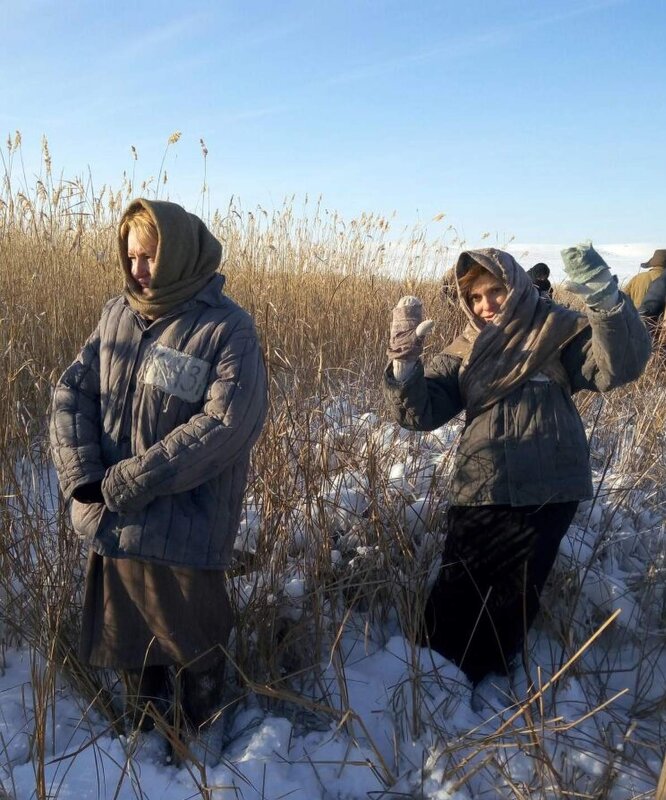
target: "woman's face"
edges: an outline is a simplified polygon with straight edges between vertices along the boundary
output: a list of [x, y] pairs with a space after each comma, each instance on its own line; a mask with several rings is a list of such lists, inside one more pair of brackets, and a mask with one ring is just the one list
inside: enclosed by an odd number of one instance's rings
[[140, 288], [142, 293], [150, 287], [151, 280], [154, 275], [155, 261], [157, 249], [157, 240], [140, 235], [135, 228], [130, 228], [127, 241], [128, 247], [128, 257], [130, 261], [130, 265], [131, 275]]
[[468, 297], [469, 305], [474, 315], [485, 323], [492, 321], [503, 305], [507, 297], [508, 291], [504, 283], [498, 278], [489, 273], [478, 278], [471, 285]]

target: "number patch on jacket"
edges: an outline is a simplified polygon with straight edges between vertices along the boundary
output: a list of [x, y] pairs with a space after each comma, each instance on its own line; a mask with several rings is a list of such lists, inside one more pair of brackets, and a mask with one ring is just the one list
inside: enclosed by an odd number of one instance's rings
[[209, 373], [211, 365], [207, 361], [156, 343], [149, 351], [142, 373], [141, 380], [146, 384], [155, 386], [188, 402], [195, 403], [201, 399], [207, 386]]

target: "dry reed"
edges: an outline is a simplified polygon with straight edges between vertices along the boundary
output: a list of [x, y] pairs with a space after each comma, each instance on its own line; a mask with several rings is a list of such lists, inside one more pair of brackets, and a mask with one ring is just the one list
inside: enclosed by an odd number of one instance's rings
[[[402, 631], [415, 640], [426, 590], [428, 562], [436, 558], [432, 542], [418, 537], [404, 518], [404, 493], [386, 480], [385, 450], [378, 444], [376, 424], [353, 426], [354, 409], [383, 415], [380, 387], [390, 310], [402, 293], [419, 294], [438, 325], [428, 344], [433, 352], [461, 328], [461, 315], [441, 297], [439, 284], [427, 265], [443, 274], [457, 236], [449, 229], [441, 241], [429, 244], [420, 231], [404, 231], [396, 242], [390, 220], [371, 215], [347, 222], [315, 201], [297, 213], [292, 200], [276, 211], [244, 211], [235, 203], [209, 221], [223, 243], [228, 292], [255, 316], [264, 345], [271, 381], [271, 409], [266, 429], [254, 456], [247, 506], [260, 510], [253, 542], [231, 571], [240, 622], [229, 659], [234, 665], [240, 692], [252, 691], [306, 727], [334, 720], [352, 736], [368, 735], [347, 699], [342, 635], [354, 614], [364, 619], [369, 635], [381, 636], [382, 622], [397, 613]], [[38, 797], [47, 796], [43, 765], [48, 756], [45, 729], [60, 673], [116, 726], [113, 682], [82, 665], [75, 656], [82, 556], [57, 496], [44, 437], [51, 385], [93, 329], [104, 302], [121, 288], [114, 245], [118, 214], [133, 192], [133, 179], [116, 192], [104, 187], [95, 195], [91, 180], [54, 181], [47, 142], [43, 151], [43, 173], [30, 188], [21, 176], [19, 136], [8, 142], [0, 204], [0, 348], [0, 478], [3, 486], [0, 583], [3, 647], [19, 644], [32, 648], [35, 725], [31, 756], [36, 762]], [[652, 492], [652, 510], [663, 517], [665, 394], [657, 357], [639, 382], [604, 399], [604, 426], [593, 428], [600, 399], [589, 394], [578, 401], [592, 435], [592, 461], [636, 479], [618, 489], [618, 498], [638, 516], [646, 511], [638, 499]], [[545, 689], [535, 678], [534, 694], [520, 702], [501, 729], [512, 731], [516, 744], [542, 760], [542, 787], [506, 784], [507, 797], [526, 797], [551, 785], [563, 797], [573, 790], [548, 757], [543, 736], [556, 725], [539, 704]], [[435, 760], [422, 769], [463, 786], [477, 771], [506, 769], [488, 741], [474, 738], [452, 744], [444, 730]], [[422, 734], [429, 689], [420, 676], [412, 648], [413, 681], [396, 696], [396, 729], [406, 738]], [[603, 620], [581, 620], [582, 609], [573, 599], [567, 622], [545, 616], [541, 623], [557, 633], [569, 657], [583, 647]], [[423, 528], [440, 530], [437, 484], [448, 463], [422, 465], [428, 485], [413, 494], [432, 498], [433, 509]], [[643, 576], [645, 605], [663, 603], [664, 559], [654, 561], [652, 575]], [[306, 598], [289, 615], [290, 598], [284, 594], [284, 576], [298, 568]], [[369, 501], [361, 510], [344, 505], [360, 475]], [[378, 773], [388, 790], [395, 778], [395, 764], [387, 764], [376, 747]], [[416, 452], [418, 440], [395, 433], [396, 447]], [[337, 686], [328, 685], [320, 670], [321, 661], [333, 664]], [[331, 555], [333, 551], [357, 553], [341, 570]], [[607, 771], [596, 788], [598, 798], [611, 787], [614, 773]], [[564, 578], [576, 598], [578, 572], [574, 567]], [[558, 587], [550, 588], [550, 600], [555, 604]], [[576, 674], [577, 658], [565, 666]], [[379, 554], [364, 560], [359, 552]], [[455, 756], [464, 744], [467, 755]]]

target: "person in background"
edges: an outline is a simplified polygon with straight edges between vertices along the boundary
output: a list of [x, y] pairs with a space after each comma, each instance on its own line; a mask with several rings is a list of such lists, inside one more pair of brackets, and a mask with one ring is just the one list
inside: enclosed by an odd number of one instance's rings
[[200, 219], [174, 203], [141, 199], [132, 202], [122, 216], [118, 236], [119, 260], [125, 282], [124, 292], [104, 306], [99, 324], [55, 386], [50, 430], [52, 454], [64, 499], [70, 503], [74, 531], [90, 542], [82, 617], [81, 659], [94, 666], [119, 670], [124, 686], [128, 748], [157, 742], [166, 761], [169, 757], [166, 740], [159, 735], [178, 718], [184, 719], [184, 744], [199, 761], [213, 765], [221, 755], [222, 727], [218, 714], [224, 685], [224, 650], [234, 621], [224, 579], [240, 517], [251, 449], [262, 429], [267, 403], [263, 355], [252, 318], [224, 293], [224, 276], [218, 273], [222, 247]]
[[493, 248], [463, 252], [455, 266], [459, 300], [468, 321], [463, 333], [424, 366], [422, 361], [423, 341], [430, 325], [417, 298], [403, 296], [393, 311], [384, 388], [391, 415], [402, 427], [412, 430], [434, 430], [464, 410], [465, 421], [457, 451], [449, 490], [450, 503], [441, 568], [426, 604], [423, 641], [462, 669], [475, 687], [490, 673], [506, 673], [538, 611], [542, 589], [580, 501], [593, 496], [586, 434], [571, 395], [580, 390], [605, 392], [639, 378], [650, 356], [650, 338], [632, 303], [621, 294], [606, 264], [590, 245], [581, 245], [562, 251], [566, 272], [573, 283], [568, 286], [586, 301], [585, 314], [570, 310], [540, 295], [529, 276], [510, 254]]
[[543, 262], [539, 262], [527, 271], [527, 273], [538, 290], [541, 296], [549, 298], [553, 298], [553, 289], [549, 280], [550, 270], [548, 266]]
[[640, 316], [653, 326], [658, 324], [661, 317], [663, 317], [666, 306], [666, 269], [664, 269], [660, 275], [650, 283], [643, 299], [638, 309]]
[[639, 308], [642, 304], [649, 287], [654, 281], [663, 276], [666, 269], [666, 249], [659, 249], [654, 251], [652, 257], [646, 262], [641, 264], [642, 271], [637, 274], [629, 280], [624, 288], [625, 294], [630, 297], [636, 308]]
[[455, 269], [450, 267], [444, 274], [441, 281], [440, 290], [442, 300], [446, 306], [458, 306], [457, 294], [457, 290], [455, 278]]

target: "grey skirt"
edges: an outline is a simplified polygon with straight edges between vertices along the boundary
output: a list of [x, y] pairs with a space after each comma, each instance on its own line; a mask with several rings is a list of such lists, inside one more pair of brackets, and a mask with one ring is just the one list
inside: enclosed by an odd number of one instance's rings
[[91, 550], [88, 559], [83, 607], [80, 652], [82, 660], [94, 666], [117, 669], [137, 669], [144, 666], [165, 665], [185, 666], [196, 671], [206, 669], [222, 658], [234, 620], [226, 589], [223, 571], [159, 565], [128, 559], [116, 559], [104, 557]]

